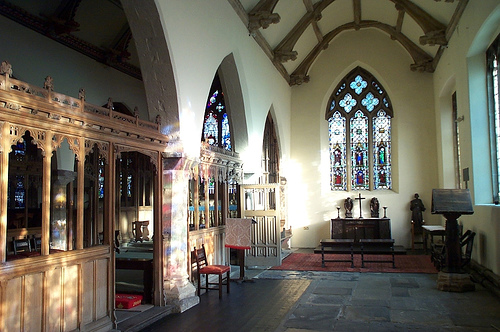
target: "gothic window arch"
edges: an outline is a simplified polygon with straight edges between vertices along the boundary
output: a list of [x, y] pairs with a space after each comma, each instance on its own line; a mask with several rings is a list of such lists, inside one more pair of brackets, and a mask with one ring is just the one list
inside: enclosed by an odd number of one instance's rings
[[500, 51], [500, 35], [498, 35], [495, 40], [488, 49], [486, 53], [487, 63], [488, 104], [489, 110], [491, 144], [493, 148], [491, 152], [493, 184], [493, 201], [495, 204], [499, 204], [500, 198], [500, 82], [499, 73]]
[[212, 83], [212, 84], [206, 106], [204, 118], [202, 137], [201, 139], [210, 145], [219, 147], [232, 152], [231, 133], [230, 126], [221, 83], [218, 73], [216, 74]]
[[342, 79], [332, 94], [326, 114], [329, 127], [330, 181], [331, 190], [335, 191], [350, 190], [382, 190], [392, 189], [391, 154], [391, 126], [393, 115], [392, 105], [388, 95], [383, 87], [372, 74], [358, 66]]

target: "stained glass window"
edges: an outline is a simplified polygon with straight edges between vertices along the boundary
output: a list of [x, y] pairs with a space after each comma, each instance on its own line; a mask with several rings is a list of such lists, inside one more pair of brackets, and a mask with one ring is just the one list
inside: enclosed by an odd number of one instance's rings
[[346, 175], [346, 118], [337, 111], [329, 120], [329, 144], [331, 153], [330, 156], [331, 172], [330, 174], [331, 178], [330, 182], [331, 182], [332, 189], [339, 190], [347, 190]]
[[381, 84], [368, 72], [358, 66], [342, 79], [332, 94], [326, 116], [329, 126], [330, 176], [330, 185], [332, 190], [351, 190], [392, 189], [391, 161], [391, 121], [393, 114], [390, 99]]
[[350, 121], [350, 132], [351, 154], [351, 171], [352, 175], [351, 180], [353, 189], [357, 189], [364, 190], [369, 189], [369, 177], [370, 179], [368, 160], [368, 118], [364, 115], [362, 111], [358, 110], [355, 115]]
[[203, 127], [202, 140], [213, 146], [220, 147], [230, 151], [232, 150], [230, 124], [224, 100], [224, 94], [222, 90], [222, 86], [218, 75], [216, 73], [210, 92], [206, 107]]
[[379, 110], [376, 117], [373, 118], [373, 141], [374, 189], [390, 189], [391, 187], [391, 119], [384, 110]]
[[99, 199], [103, 199], [104, 198], [104, 194], [105, 174], [105, 159], [101, 156], [99, 156], [99, 159], [98, 164], [99, 162], [98, 176], [99, 190], [98, 195]]

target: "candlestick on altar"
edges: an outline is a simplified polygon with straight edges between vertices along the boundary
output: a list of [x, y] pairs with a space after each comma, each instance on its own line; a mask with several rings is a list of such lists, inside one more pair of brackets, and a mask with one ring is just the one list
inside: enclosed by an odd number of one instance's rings
[[387, 206], [385, 206], [383, 207], [384, 211], [384, 215], [383, 218], [387, 218], [386, 211], [387, 210]]
[[340, 219], [340, 211], [341, 207], [339, 206], [337, 206], [338, 213], [338, 217], [336, 218]]
[[362, 216], [362, 209], [361, 200], [365, 199], [366, 198], [362, 198], [360, 192], [359, 195], [357, 198], [354, 199], [359, 200], [360, 215], [359, 217], [360, 219], [364, 218]]

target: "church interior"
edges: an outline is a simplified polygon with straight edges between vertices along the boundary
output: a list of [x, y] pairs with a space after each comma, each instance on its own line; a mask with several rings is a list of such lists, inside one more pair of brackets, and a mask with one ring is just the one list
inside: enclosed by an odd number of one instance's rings
[[474, 234], [467, 261], [491, 286], [490, 291], [499, 296], [500, 254], [500, 109], [498, 63], [500, 52], [500, 3], [496, 0], [63, 0], [8, 0], [0, 2], [0, 27], [3, 39], [0, 55], [0, 331], [108, 331], [119, 328], [131, 302], [150, 312], [184, 313], [203, 304], [196, 284], [201, 280], [192, 250], [204, 248], [209, 265], [229, 266], [240, 282], [253, 273], [281, 265], [291, 252], [312, 252], [318, 258], [323, 250], [357, 254], [374, 245], [399, 256], [432, 249], [427, 237], [438, 234], [445, 246], [442, 256], [432, 256], [446, 274], [462, 274], [460, 236]]

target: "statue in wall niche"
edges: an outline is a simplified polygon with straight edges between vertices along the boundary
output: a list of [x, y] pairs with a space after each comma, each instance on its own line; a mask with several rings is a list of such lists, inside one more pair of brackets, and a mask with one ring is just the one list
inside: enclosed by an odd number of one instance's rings
[[373, 197], [370, 202], [370, 205], [371, 217], [375, 218], [379, 218], [379, 211], [380, 205], [378, 199], [375, 197]]
[[345, 217], [348, 218], [352, 218], [352, 216], [353, 200], [349, 197], [347, 197], [344, 202], [345, 213]]
[[412, 212], [412, 222], [415, 226], [415, 230], [421, 230], [421, 226], [422, 226], [424, 222], [422, 212], [424, 212], [426, 209], [421, 199], [419, 199], [419, 194], [415, 193], [414, 197], [415, 197], [410, 203], [410, 209]]

